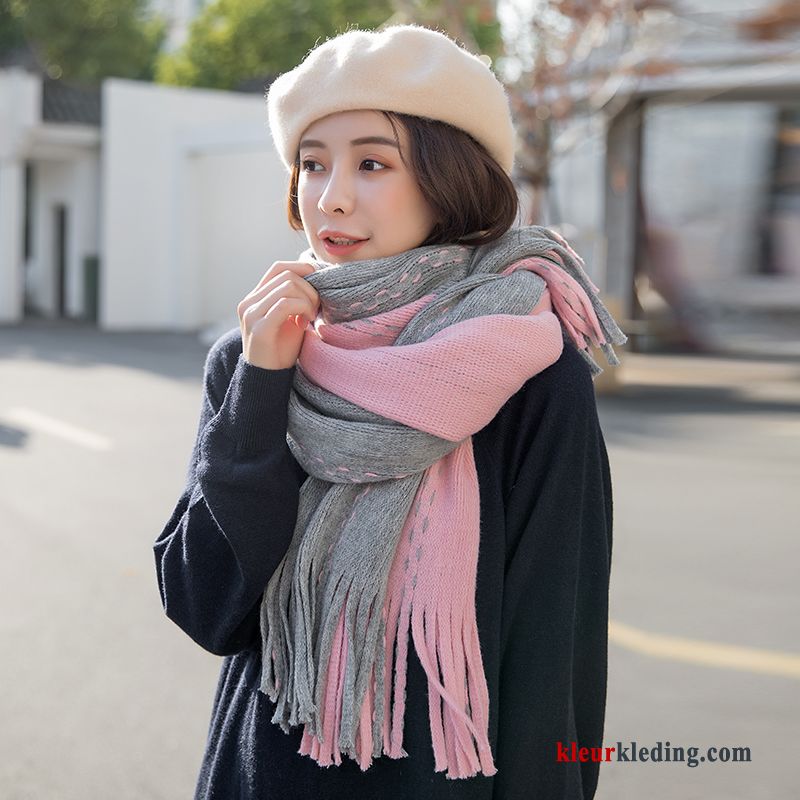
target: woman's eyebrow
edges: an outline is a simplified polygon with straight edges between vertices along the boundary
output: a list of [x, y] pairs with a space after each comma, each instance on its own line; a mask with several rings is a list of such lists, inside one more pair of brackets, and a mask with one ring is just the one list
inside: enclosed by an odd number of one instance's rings
[[[350, 141], [351, 146], [355, 146], [367, 144], [380, 144], [394, 147], [399, 150], [399, 144], [394, 140], [386, 137], [376, 136], [365, 136]], [[326, 146], [322, 141], [311, 139], [303, 139], [300, 143], [299, 147], [326, 149]]]

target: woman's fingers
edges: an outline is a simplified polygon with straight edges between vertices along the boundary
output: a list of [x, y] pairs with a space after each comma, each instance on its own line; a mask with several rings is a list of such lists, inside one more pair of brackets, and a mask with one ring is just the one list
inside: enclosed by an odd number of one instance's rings
[[[257, 287], [244, 298], [239, 305], [239, 318], [247, 308], [259, 302], [264, 298], [274, 293], [277, 288], [284, 286], [287, 290], [290, 286], [306, 295], [315, 308], [312, 318], [316, 315], [316, 308], [319, 303], [319, 297], [316, 291], [301, 275], [313, 272], [313, 267], [294, 261], [295, 266], [300, 267], [306, 266], [310, 269], [299, 274], [293, 269], [269, 270], [259, 283]], [[287, 262], [275, 262], [283, 265]]]
[[259, 281], [251, 293], [255, 293], [269, 281], [273, 280], [276, 276], [284, 272], [295, 274], [302, 279], [315, 271], [314, 267], [306, 262], [290, 261], [277, 261], [272, 264]]
[[315, 270], [313, 266], [304, 262], [275, 262], [265, 274], [254, 289], [236, 306], [242, 332], [243, 350], [246, 361], [261, 367], [275, 369], [290, 367], [296, 363], [305, 334], [306, 322], [315, 319], [320, 302], [318, 292], [303, 278]]
[[286, 308], [288, 316], [288, 306], [282, 300], [293, 300], [292, 308], [299, 307], [299, 311], [294, 313], [304, 313], [312, 320], [316, 315], [316, 308], [308, 294], [295, 283], [288, 279], [274, 286], [268, 284], [263, 287], [266, 293], [262, 297], [256, 295], [242, 312], [241, 318], [246, 327], [250, 329], [259, 321], [267, 318], [274, 319], [276, 315], [272, 310]]

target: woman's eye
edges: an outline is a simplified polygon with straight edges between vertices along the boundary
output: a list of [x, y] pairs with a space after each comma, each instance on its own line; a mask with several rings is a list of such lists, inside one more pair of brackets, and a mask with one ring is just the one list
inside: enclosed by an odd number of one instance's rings
[[366, 171], [376, 171], [381, 170], [387, 168], [383, 164], [373, 159], [365, 159], [362, 163], [362, 165], [373, 165], [368, 167], [367, 167]]
[[315, 166], [322, 166], [316, 162], [310, 159], [306, 159], [301, 162], [302, 169], [307, 172], [311, 172], [316, 171]]

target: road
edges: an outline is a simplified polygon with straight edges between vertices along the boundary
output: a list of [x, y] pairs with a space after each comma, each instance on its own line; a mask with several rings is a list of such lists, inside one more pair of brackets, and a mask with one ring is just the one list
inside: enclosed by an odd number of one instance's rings
[[[0, 620], [5, 655], [1, 662], [0, 795], [4, 800], [175, 800], [190, 798], [202, 750], [220, 659], [201, 650], [164, 617], [159, 601], [151, 547], [180, 493], [200, 407], [200, 382], [206, 348], [192, 335], [104, 333], [79, 325], [30, 323], [0, 329], [0, 513], [2, 610]], [[666, 747], [750, 747], [750, 763], [604, 763], [597, 800], [649, 798], [779, 800], [795, 795], [794, 755], [800, 715], [800, 609], [798, 535], [800, 468], [800, 363], [624, 354], [621, 393], [598, 398], [614, 478], [615, 522], [606, 746]]]

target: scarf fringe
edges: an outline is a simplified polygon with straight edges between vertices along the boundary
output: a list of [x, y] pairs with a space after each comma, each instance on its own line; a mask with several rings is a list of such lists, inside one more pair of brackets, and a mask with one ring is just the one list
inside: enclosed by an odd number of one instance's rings
[[[381, 756], [381, 740], [383, 725], [383, 703], [375, 700], [383, 697], [383, 680], [376, 681], [376, 673], [382, 675], [384, 657], [378, 647], [377, 664], [370, 666], [361, 701], [357, 702], [355, 689], [361, 681], [353, 672], [363, 672], [354, 668], [352, 629], [347, 620], [348, 614], [346, 603], [342, 608], [333, 638], [329, 667], [321, 674], [321, 735], [314, 734], [310, 726], [306, 724], [298, 753], [310, 756], [322, 766], [340, 765], [343, 753], [357, 761], [362, 770], [368, 769], [373, 758]], [[383, 639], [383, 625], [379, 624], [379, 631]], [[353, 699], [352, 703], [345, 702], [349, 694]]]
[[585, 262], [561, 235], [552, 229], [542, 229], [550, 238], [555, 240], [556, 246], [546, 255], [555, 259], [566, 274], [580, 285], [592, 305], [586, 309], [592, 319], [593, 329], [591, 334], [587, 331], [582, 331], [580, 337], [572, 336], [581, 355], [589, 365], [593, 378], [604, 371], [594, 359], [589, 350], [590, 345], [599, 346], [609, 366], [619, 366], [620, 362], [613, 349], [612, 344], [623, 345], [627, 342], [628, 338], [618, 326], [599, 296], [599, 289], [591, 280], [585, 270]]
[[[357, 711], [363, 704], [365, 692], [374, 692], [371, 654], [376, 653], [382, 667], [382, 657], [377, 642], [382, 633], [381, 619], [372, 614], [372, 609], [380, 600], [377, 592], [370, 597], [355, 581], [345, 584], [346, 575], [342, 573], [335, 582], [330, 603], [330, 615], [338, 617], [338, 624], [331, 634], [328, 620], [320, 620], [321, 635], [316, 654], [311, 652], [314, 619], [306, 607], [299, 613], [291, 612], [296, 620], [294, 640], [305, 657], [293, 657], [290, 638], [267, 633], [267, 652], [270, 656], [263, 672], [261, 689], [277, 704], [273, 720], [287, 733], [292, 726], [305, 725], [307, 733], [317, 739], [322, 759], [333, 756], [333, 742], [344, 752], [355, 753], [356, 727], [362, 720]], [[288, 677], [285, 692], [281, 692], [276, 677], [283, 663], [277, 654], [282, 652], [282, 639], [288, 651]], [[273, 626], [273, 632], [287, 631], [286, 615], [282, 615], [282, 626]], [[380, 716], [376, 721], [374, 738], [380, 743]], [[293, 591], [289, 601], [293, 603], [300, 592]]]
[[618, 366], [620, 362], [611, 344], [624, 344], [628, 338], [619, 328], [594, 290], [594, 286], [583, 271], [575, 264], [572, 273], [550, 261], [551, 257], [564, 264], [558, 253], [552, 251], [549, 255], [526, 258], [512, 265], [507, 272], [522, 268], [528, 269], [543, 278], [551, 295], [551, 300], [562, 327], [575, 344], [580, 354], [589, 365], [593, 378], [604, 371], [591, 355], [590, 346], [600, 347], [610, 366]]
[[[334, 636], [330, 665], [323, 676], [321, 736], [313, 733], [309, 724], [305, 726], [298, 753], [309, 756], [323, 766], [341, 765], [343, 755], [348, 755], [365, 771], [371, 766], [373, 759], [385, 755], [395, 759], [409, 756], [401, 745], [405, 705], [409, 623], [420, 662], [429, 678], [429, 707], [435, 771], [445, 771], [448, 779], [470, 778], [478, 774], [492, 775], [497, 772], [486, 733], [488, 726], [488, 690], [481, 666], [475, 626], [464, 612], [444, 604], [411, 607], [404, 599], [396, 624], [381, 629], [384, 648], [378, 648], [378, 659], [371, 669], [360, 708], [357, 724], [353, 730], [355, 702], [351, 707], [343, 701], [353, 683], [351, 630], [346, 621], [346, 607], [342, 607]], [[392, 695], [394, 699], [391, 716], [385, 713]], [[396, 658], [383, 658], [394, 650], [395, 640], [397, 644]]]
[[[496, 772], [488, 739], [489, 694], [483, 670], [473, 601], [474, 589], [443, 597], [430, 589], [424, 597], [417, 589], [416, 562], [408, 557], [420, 542], [412, 535], [424, 536], [437, 489], [428, 485], [429, 471], [416, 491], [410, 512], [411, 522], [396, 562], [402, 579], [395, 591], [386, 591], [381, 605], [377, 594], [367, 600], [355, 579], [346, 585], [346, 575], [328, 576], [330, 619], [320, 621], [321, 641], [314, 661], [318, 665], [315, 702], [318, 717], [307, 708], [299, 751], [323, 766], [340, 765], [344, 754], [354, 759], [365, 772], [381, 754], [395, 759], [409, 756], [402, 746], [405, 710], [409, 631], [421, 664], [428, 677], [430, 725], [436, 771], [446, 771], [446, 778], [469, 778], [481, 772], [489, 776]], [[276, 721], [285, 720], [286, 699], [276, 713]], [[460, 447], [460, 458], [468, 458], [471, 442]], [[300, 696], [296, 686], [285, 694], [292, 699]], [[300, 718], [302, 711], [290, 712], [288, 718]], [[326, 640], [325, 630], [333, 631]], [[335, 614], [336, 626], [330, 624]]]
[[[327, 659], [327, 641], [321, 644], [317, 705], [322, 723], [317, 733], [307, 723], [298, 753], [310, 756], [321, 765], [339, 764], [346, 753], [365, 771], [382, 753], [394, 759], [408, 756], [402, 745], [405, 712], [409, 630], [420, 662], [428, 678], [428, 701], [435, 769], [451, 779], [472, 777], [479, 773], [492, 776], [496, 771], [488, 738], [489, 698], [481, 657], [472, 590], [442, 597], [437, 591], [429, 591], [425, 597], [418, 592], [415, 562], [408, 559], [412, 538], [402, 541], [398, 564], [403, 564], [403, 581], [397, 592], [387, 591], [380, 616], [372, 617], [377, 598], [371, 600], [366, 621], [360, 604], [357, 615], [351, 607], [349, 586], [346, 601], [331, 605], [338, 617]], [[425, 512], [431, 507], [437, 490], [426, 488], [427, 480], [423, 480], [415, 497], [410, 517], [419, 520], [418, 534], [424, 535], [426, 526]], [[378, 627], [374, 664], [366, 660], [372, 651], [361, 635]], [[462, 445], [460, 457], [471, 463], [471, 442]], [[361, 657], [352, 657], [355, 649], [361, 650]]]
[[447, 771], [446, 777], [453, 779], [473, 777], [480, 772], [488, 776], [496, 773], [486, 732], [488, 728], [488, 690], [482, 668], [479, 668], [480, 652], [473, 632], [474, 624], [470, 624], [462, 610], [454, 609], [451, 605], [440, 603], [413, 610], [411, 620], [415, 647], [421, 663], [428, 677], [430, 715], [435, 766], [435, 772]]

